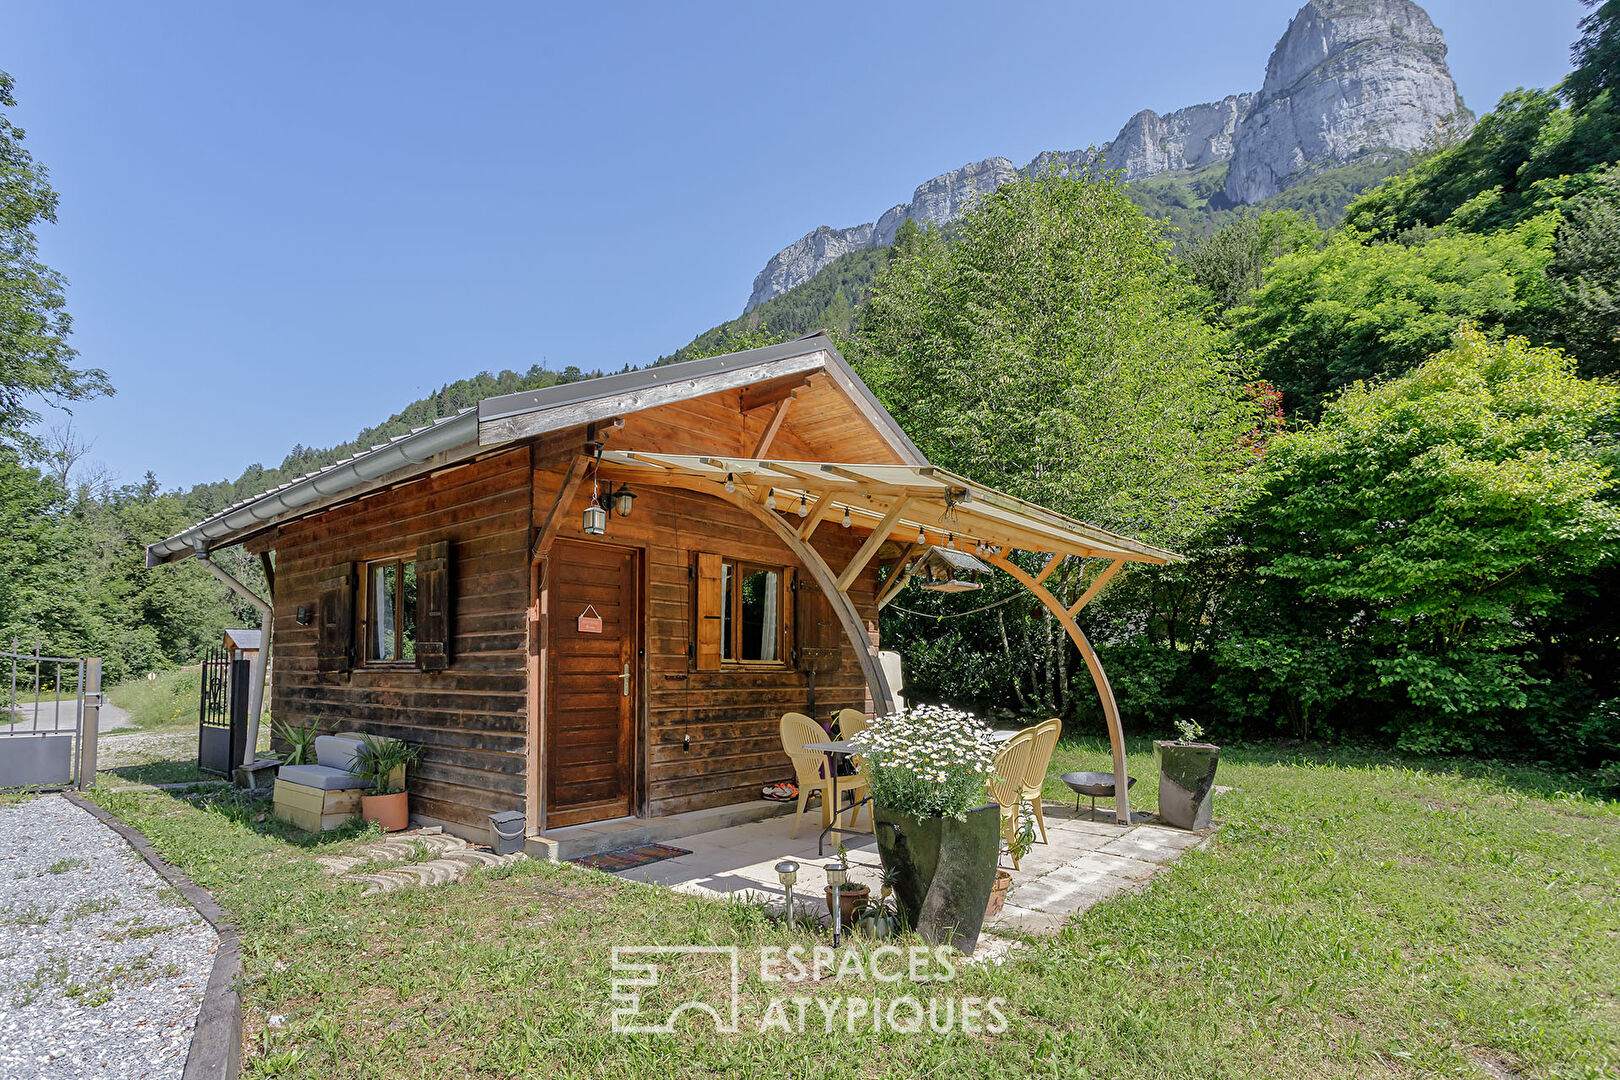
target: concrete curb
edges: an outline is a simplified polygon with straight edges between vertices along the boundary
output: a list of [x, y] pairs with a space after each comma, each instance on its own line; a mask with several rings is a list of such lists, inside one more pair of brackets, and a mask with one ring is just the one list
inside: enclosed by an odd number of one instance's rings
[[121, 821], [100, 806], [71, 791], [63, 791], [64, 797], [114, 830], [215, 929], [219, 942], [187, 1055], [182, 1080], [237, 1080], [241, 1065], [242, 1025], [241, 1001], [235, 984], [242, 965], [238, 936], [214, 898], [159, 855], [142, 833]]

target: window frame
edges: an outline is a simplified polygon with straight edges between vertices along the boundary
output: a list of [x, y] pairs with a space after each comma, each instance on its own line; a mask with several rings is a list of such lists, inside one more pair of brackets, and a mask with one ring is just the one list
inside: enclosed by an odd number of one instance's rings
[[[791, 667], [791, 568], [721, 555], [722, 590], [721, 594], [722, 609], [721, 668], [772, 669]], [[754, 571], [777, 574], [777, 657], [773, 659], [742, 659], [742, 583]], [[725, 575], [729, 569], [732, 576], [729, 610], [724, 610], [726, 605]], [[730, 641], [724, 630], [729, 621]]]
[[[380, 669], [416, 669], [418, 665], [413, 644], [413, 657], [404, 657], [404, 570], [406, 565], [417, 565], [416, 553], [408, 552], [365, 560], [360, 563], [359, 585], [356, 603], [356, 620], [360, 643], [358, 651], [359, 666]], [[378, 658], [372, 654], [373, 642], [372, 634], [374, 593], [372, 584], [375, 567], [395, 567], [396, 615], [394, 622], [394, 645], [395, 657], [391, 659]]]

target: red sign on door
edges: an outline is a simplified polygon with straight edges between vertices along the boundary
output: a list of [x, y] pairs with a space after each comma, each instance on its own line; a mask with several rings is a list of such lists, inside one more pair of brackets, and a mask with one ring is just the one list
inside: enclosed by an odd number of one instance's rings
[[595, 611], [594, 606], [588, 606], [586, 610], [579, 615], [577, 621], [577, 625], [579, 633], [594, 633], [599, 634], [603, 632], [603, 620]]

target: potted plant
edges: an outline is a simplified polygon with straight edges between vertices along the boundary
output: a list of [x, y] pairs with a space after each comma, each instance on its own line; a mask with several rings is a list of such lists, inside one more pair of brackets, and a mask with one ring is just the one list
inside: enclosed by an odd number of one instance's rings
[[364, 820], [378, 823], [385, 832], [404, 830], [408, 825], [408, 798], [404, 785], [405, 769], [419, 758], [420, 749], [401, 740], [380, 738], [365, 733], [361, 738], [361, 745], [349, 769], [367, 788], [361, 799], [361, 815]]
[[986, 785], [994, 770], [996, 747], [988, 729], [971, 714], [945, 707], [923, 705], [876, 719], [855, 740], [871, 787], [878, 848], [885, 871], [891, 876], [896, 909], [902, 923], [933, 944], [948, 944], [967, 954], [974, 949], [993, 887], [1001, 837], [999, 808], [986, 800]]
[[282, 722], [277, 727], [277, 734], [289, 746], [283, 764], [295, 766], [311, 764], [315, 762], [314, 741], [318, 733], [315, 724], [298, 725]]
[[1176, 740], [1156, 740], [1154, 744], [1161, 770], [1158, 801], [1158, 818], [1171, 826], [1192, 830], [1209, 827], [1211, 818], [1214, 781], [1218, 765], [1219, 746], [1198, 741], [1204, 730], [1197, 722], [1183, 719], [1175, 722], [1180, 737]]
[[[840, 925], [846, 929], [855, 925], [859, 910], [867, 906], [870, 896], [870, 888], [847, 880], [845, 885], [839, 889], [839, 911]], [[839, 843], [837, 851], [837, 859], [847, 872], [850, 865], [845, 844]], [[833, 889], [830, 885], [824, 888], [829, 915], [833, 914]]]
[[865, 905], [856, 915], [856, 929], [864, 935], [876, 939], [884, 939], [894, 936], [900, 929], [899, 918], [892, 899], [893, 876], [885, 869], [882, 879], [880, 898]]
[[[1027, 855], [1036, 842], [1036, 831], [1032, 806], [1027, 801], [1020, 804], [1017, 829], [1006, 847], [1015, 864]], [[1001, 912], [1012, 883], [1012, 872], [998, 865], [990, 899], [985, 914], [986, 919], [993, 918]]]

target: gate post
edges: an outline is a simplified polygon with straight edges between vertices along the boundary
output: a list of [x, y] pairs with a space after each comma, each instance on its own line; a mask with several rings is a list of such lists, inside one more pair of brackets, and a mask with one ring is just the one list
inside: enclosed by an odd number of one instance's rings
[[95, 785], [97, 768], [97, 745], [101, 699], [102, 660], [98, 658], [88, 658], [83, 663], [80, 685], [81, 719], [79, 738], [79, 756], [77, 782], [77, 790], [84, 790]]

